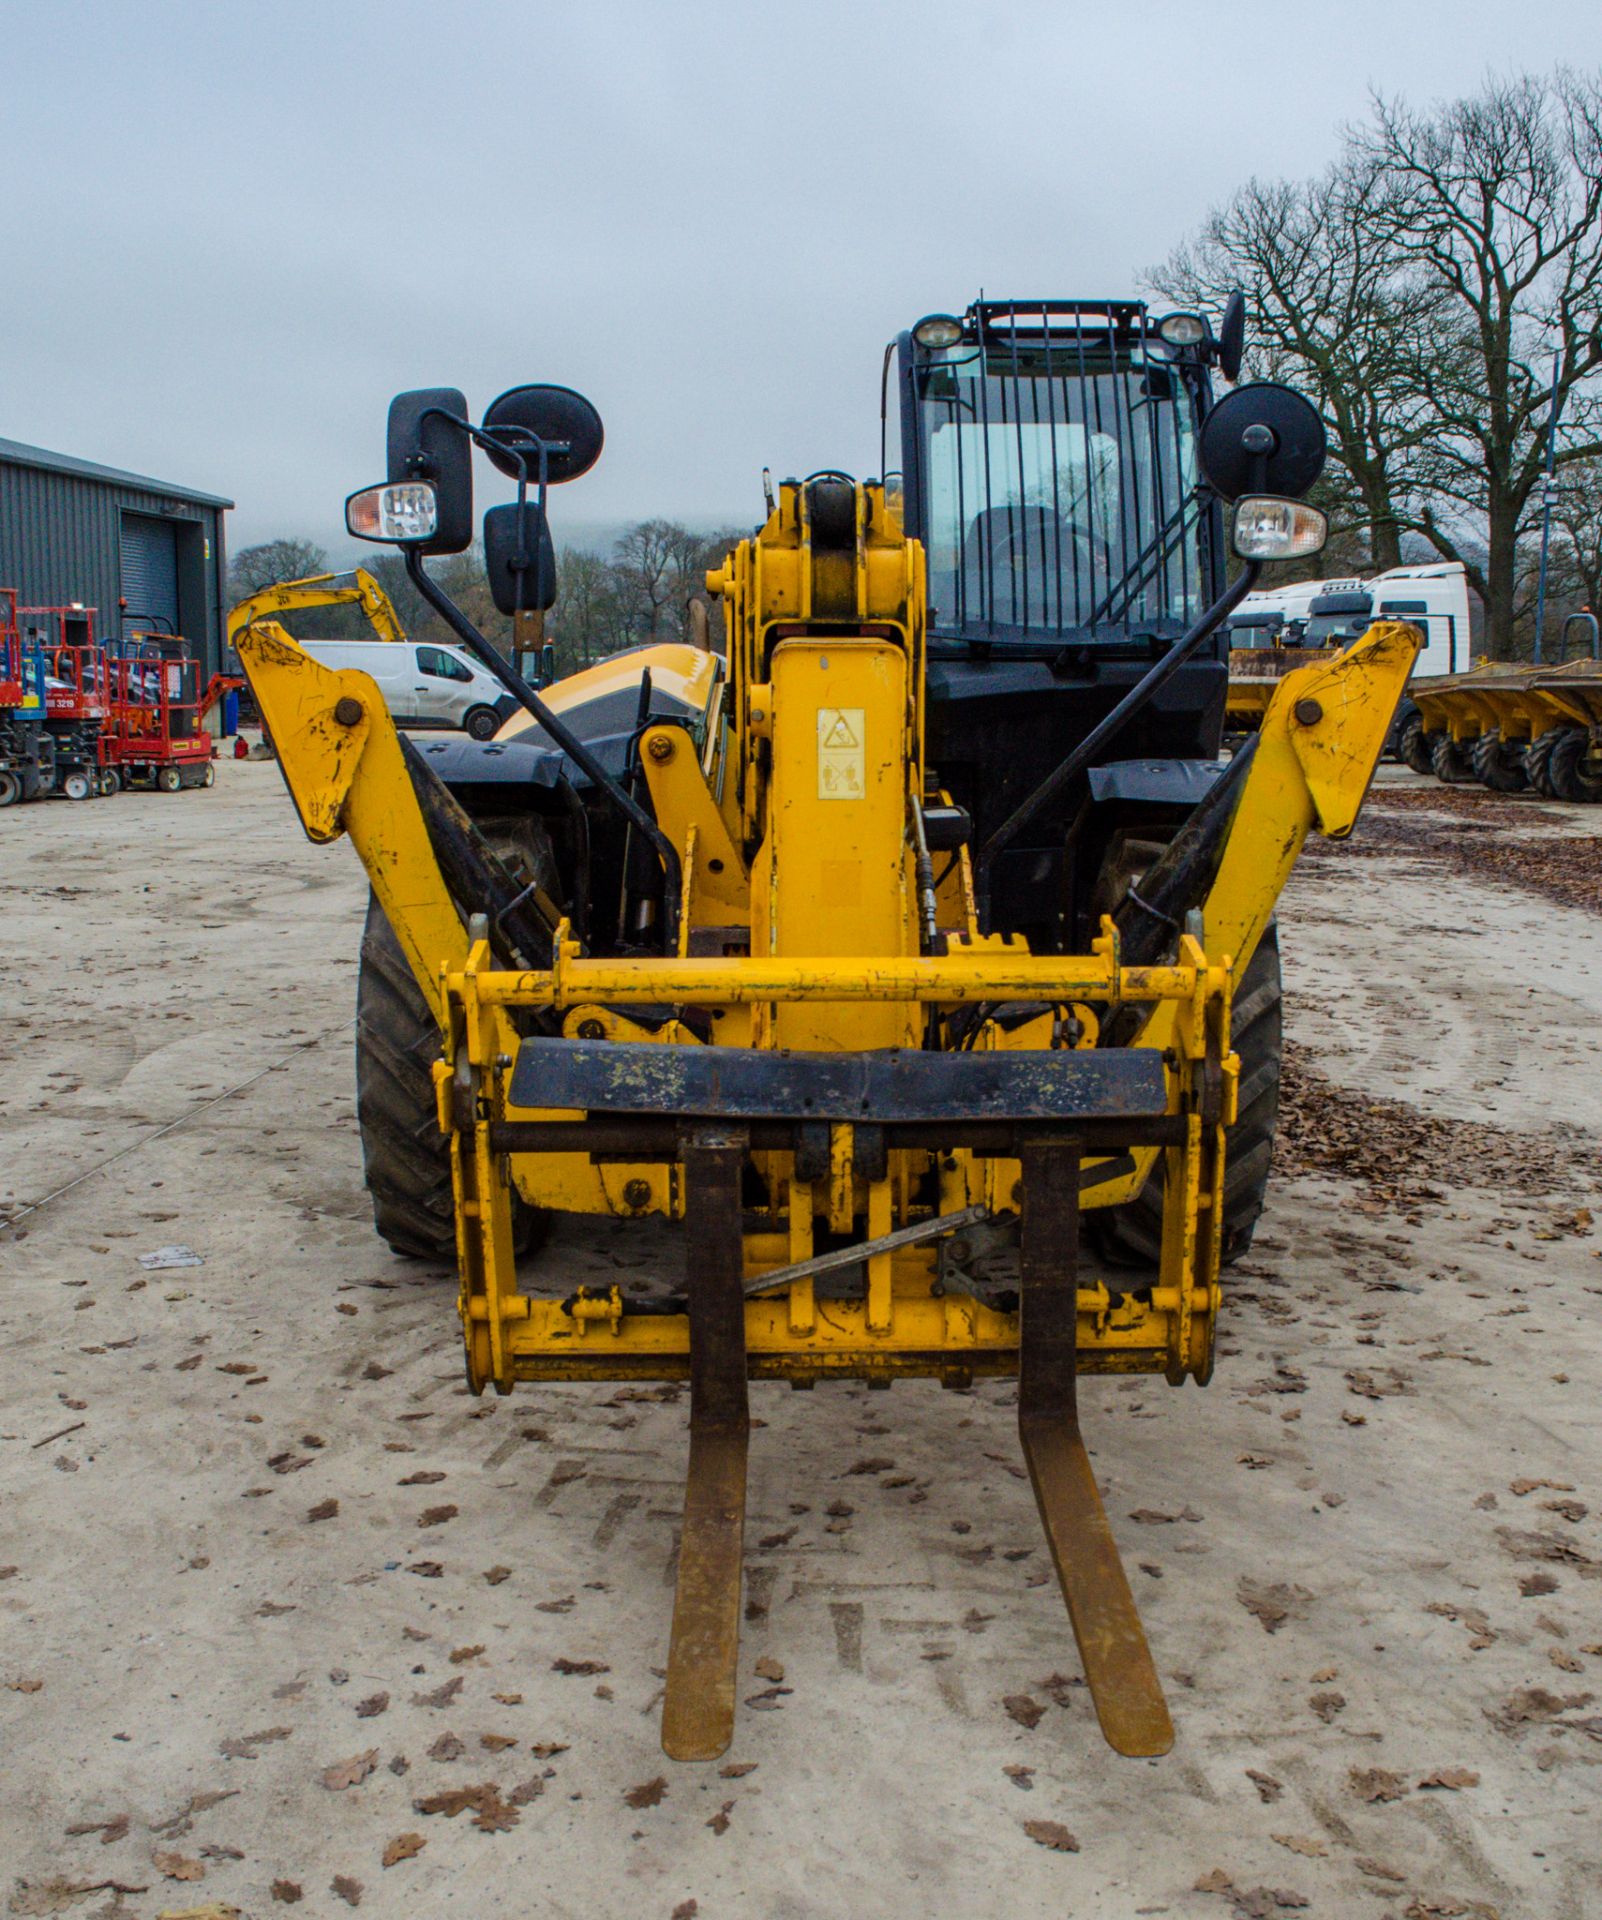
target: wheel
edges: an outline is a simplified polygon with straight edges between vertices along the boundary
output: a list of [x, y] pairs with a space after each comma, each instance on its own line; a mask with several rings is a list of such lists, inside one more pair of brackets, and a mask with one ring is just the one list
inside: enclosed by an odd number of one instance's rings
[[1433, 771], [1429, 746], [1422, 715], [1415, 709], [1403, 722], [1397, 736], [1397, 755], [1406, 765], [1419, 774], [1428, 775]]
[[172, 793], [179, 791], [182, 785], [182, 777], [178, 768], [171, 766], [163, 766], [157, 772], [155, 778], [157, 787], [163, 792]]
[[[1279, 1107], [1282, 1042], [1282, 988], [1277, 925], [1271, 922], [1245, 971], [1234, 998], [1231, 1043], [1241, 1060], [1237, 1121], [1227, 1132], [1222, 1259], [1228, 1264], [1248, 1251], [1264, 1203]], [[1160, 1156], [1145, 1186], [1135, 1198], [1117, 1207], [1086, 1211], [1083, 1218], [1086, 1235], [1097, 1252], [1113, 1266], [1156, 1269], [1161, 1255], [1165, 1162]]]
[[200, 784], [204, 788], [210, 788], [214, 786], [216, 777], [214, 766], [208, 762], [204, 769]]
[[100, 792], [103, 797], [112, 797], [120, 791], [121, 783], [117, 770], [109, 766], [100, 771]]
[[1568, 728], [1559, 726], [1551, 728], [1534, 738], [1526, 751], [1525, 768], [1530, 785], [1536, 792], [1549, 799], [1561, 798], [1551, 781], [1551, 761], [1553, 753]]
[[[362, 943], [358, 983], [356, 1059], [357, 1105], [365, 1171], [377, 1232], [396, 1253], [450, 1262], [455, 1254], [454, 1201], [448, 1143], [439, 1131], [431, 1068], [440, 1055], [439, 1030], [379, 902], [371, 895]], [[512, 1194], [514, 1246], [519, 1253], [530, 1251], [543, 1235], [548, 1217]], [[501, 836], [489, 836], [504, 860], [526, 870], [526, 878], [555, 876], [548, 846], [534, 828], [543, 852], [532, 848], [519, 862]], [[526, 847], [530, 833], [516, 836]]]
[[1564, 729], [1550, 756], [1549, 776], [1557, 797], [1566, 801], [1595, 804], [1602, 803], [1602, 754], [1593, 751], [1588, 729], [1572, 727]]
[[89, 773], [83, 770], [74, 770], [64, 776], [61, 783], [61, 792], [70, 801], [86, 801], [96, 791], [96, 783]]
[[493, 738], [502, 724], [500, 715], [492, 708], [482, 706], [469, 709], [462, 722], [463, 729], [475, 740], [486, 741]]
[[22, 797], [22, 782], [20, 777], [11, 770], [0, 771], [0, 808], [8, 807], [17, 803]]
[[1495, 791], [1510, 794], [1527, 790], [1529, 782], [1524, 763], [1524, 751], [1522, 746], [1504, 741], [1498, 729], [1483, 734], [1471, 744], [1469, 756], [1475, 775], [1482, 784]]
[[1431, 760], [1432, 770], [1436, 778], [1447, 784], [1465, 783], [1474, 777], [1473, 767], [1467, 750], [1443, 731], [1430, 736]]

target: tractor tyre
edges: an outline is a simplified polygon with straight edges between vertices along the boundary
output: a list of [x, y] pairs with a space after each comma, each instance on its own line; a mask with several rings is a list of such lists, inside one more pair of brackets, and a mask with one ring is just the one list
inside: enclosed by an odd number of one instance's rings
[[1425, 731], [1423, 716], [1415, 709], [1404, 721], [1398, 733], [1396, 747], [1398, 758], [1416, 773], [1427, 776], [1433, 772], [1429, 743]]
[[1561, 798], [1551, 780], [1551, 760], [1553, 752], [1568, 729], [1560, 726], [1551, 728], [1535, 737], [1526, 751], [1525, 768], [1530, 785], [1537, 793], [1548, 799]]
[[1472, 780], [1475, 776], [1468, 749], [1456, 741], [1446, 732], [1430, 736], [1432, 770], [1436, 778], [1445, 784], [1460, 784]]
[[1602, 752], [1593, 755], [1589, 730], [1581, 727], [1564, 728], [1550, 756], [1549, 777], [1558, 797], [1565, 801], [1589, 804], [1602, 803]]
[[[1227, 1265], [1248, 1251], [1264, 1204], [1279, 1108], [1282, 1048], [1282, 985], [1277, 925], [1271, 921], [1239, 983], [1233, 1002], [1231, 1045], [1241, 1059], [1237, 1121], [1227, 1132], [1222, 1259]], [[1105, 1261], [1114, 1267], [1156, 1269], [1160, 1262], [1166, 1166], [1161, 1154], [1142, 1190], [1133, 1199], [1115, 1207], [1087, 1211], [1082, 1218], [1088, 1240]]]
[[[449, 1145], [439, 1130], [432, 1067], [440, 1056], [440, 1031], [377, 897], [370, 896], [362, 943], [358, 983], [356, 1059], [357, 1109], [366, 1178], [378, 1234], [398, 1254], [446, 1262], [455, 1258], [455, 1211]], [[508, 836], [486, 834], [501, 857], [529, 878], [555, 875], [547, 845], [530, 846], [528, 834], [538, 828]], [[511, 1197], [514, 1247], [519, 1254], [531, 1251], [543, 1236], [548, 1217], [514, 1192]]]
[[20, 776], [9, 770], [2, 770], [0, 774], [0, 808], [9, 807], [19, 802], [22, 796], [23, 784]]
[[1524, 763], [1524, 749], [1517, 744], [1505, 742], [1499, 730], [1490, 730], [1474, 741], [1470, 750], [1470, 759], [1476, 776], [1482, 784], [1494, 791], [1506, 794], [1520, 793], [1528, 789], [1529, 782]]

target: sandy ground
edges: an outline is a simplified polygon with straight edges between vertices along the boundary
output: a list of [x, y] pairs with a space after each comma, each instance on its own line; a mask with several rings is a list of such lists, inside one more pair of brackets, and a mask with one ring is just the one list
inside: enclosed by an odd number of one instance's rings
[[[1602, 1264], [1572, 1175], [1550, 1193], [1460, 1186], [1394, 1203], [1370, 1183], [1283, 1179], [1226, 1308], [1224, 1355], [1210, 1390], [1092, 1382], [1086, 1424], [1179, 1730], [1168, 1759], [1121, 1762], [1099, 1740], [1017, 1452], [1009, 1390], [755, 1388], [742, 1713], [728, 1766], [673, 1767], [656, 1743], [687, 1413], [682, 1397], [573, 1386], [475, 1402], [463, 1390], [449, 1280], [390, 1257], [369, 1230], [352, 1107], [350, 1024], [363, 885], [353, 856], [304, 843], [272, 766], [225, 764], [214, 792], [34, 806], [0, 815], [0, 974], [7, 1065], [0, 1107], [0, 1465], [0, 1897], [14, 1914], [340, 1913], [803, 1918], [885, 1915], [1562, 1917], [1602, 1914]], [[1511, 1130], [1525, 1166], [1547, 1140], [1602, 1140], [1602, 925], [1595, 916], [1398, 854], [1306, 861], [1284, 909], [1291, 1031], [1340, 1089]], [[653, 1258], [605, 1224], [542, 1255], [552, 1277]], [[180, 1243], [204, 1264], [146, 1273], [136, 1256]], [[1597, 834], [1598, 816], [1556, 807], [1546, 833]], [[414, 1802], [485, 1785], [454, 1816]]]

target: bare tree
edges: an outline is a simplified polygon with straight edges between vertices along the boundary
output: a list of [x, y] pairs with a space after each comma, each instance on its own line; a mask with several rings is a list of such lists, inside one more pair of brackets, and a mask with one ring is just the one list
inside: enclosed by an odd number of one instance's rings
[[1602, 354], [1602, 80], [1561, 69], [1552, 76], [1493, 81], [1480, 93], [1425, 114], [1399, 102], [1377, 101], [1372, 124], [1355, 137], [1361, 161], [1383, 174], [1390, 190], [1374, 216], [1382, 242], [1425, 287], [1427, 322], [1417, 331], [1411, 381], [1426, 406], [1429, 425], [1412, 478], [1417, 503], [1410, 521], [1444, 558], [1463, 562], [1486, 607], [1488, 652], [1494, 657], [1510, 656], [1519, 609], [1520, 539], [1530, 530], [1542, 473], [1556, 355], [1561, 467], [1602, 454], [1602, 400], [1594, 382]]
[[282, 537], [250, 546], [233, 555], [228, 569], [230, 595], [236, 602], [269, 586], [328, 572], [330, 561], [325, 550], [314, 542], [288, 537]]
[[681, 553], [685, 531], [674, 522], [654, 519], [631, 525], [615, 544], [614, 559], [620, 582], [634, 604], [635, 616], [643, 629], [639, 637], [653, 641], [660, 637], [665, 615], [675, 598], [676, 556]]
[[1574, 606], [1568, 611], [1589, 611], [1602, 617], [1602, 458], [1570, 462], [1554, 496], [1554, 520], [1559, 536], [1556, 544], [1559, 575]]

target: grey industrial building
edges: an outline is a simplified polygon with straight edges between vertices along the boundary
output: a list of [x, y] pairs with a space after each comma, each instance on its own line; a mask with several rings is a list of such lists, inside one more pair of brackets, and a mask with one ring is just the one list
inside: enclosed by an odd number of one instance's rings
[[85, 606], [95, 609], [96, 638], [119, 638], [145, 625], [159, 631], [165, 626], [187, 637], [204, 679], [223, 665], [226, 564], [223, 517], [230, 500], [0, 438], [0, 586], [15, 587], [22, 606]]

